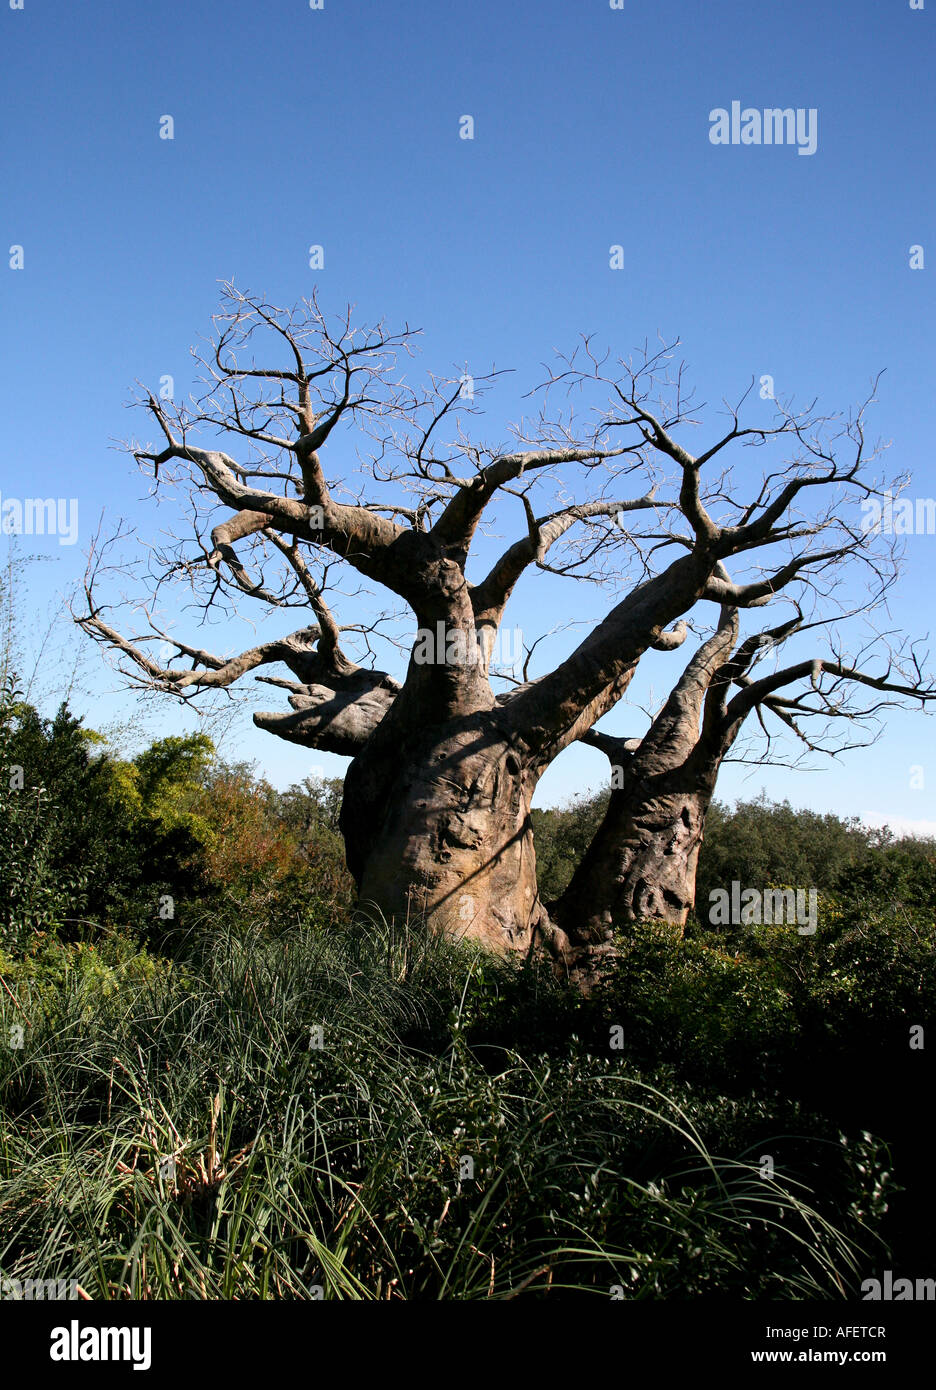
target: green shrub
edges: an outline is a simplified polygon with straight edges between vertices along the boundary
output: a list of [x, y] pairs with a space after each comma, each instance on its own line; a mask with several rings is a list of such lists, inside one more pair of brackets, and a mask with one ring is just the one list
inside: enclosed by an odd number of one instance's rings
[[[41, 993], [17, 987], [19, 1007], [33, 1014], [25, 1047], [0, 1054], [0, 1273], [8, 1277], [75, 1278], [92, 1298], [308, 1297], [317, 1284], [328, 1298], [540, 1298], [559, 1291], [607, 1298], [615, 1285], [630, 1299], [732, 1292], [743, 1297], [841, 1297], [867, 1267], [885, 1185], [881, 1157], [866, 1140], [776, 1139], [777, 1171], [769, 1178], [757, 1166], [779, 1118], [764, 1100], [727, 1099], [635, 1067], [620, 1054], [571, 1037], [562, 1056], [484, 1042], [492, 1000], [535, 988], [547, 1013], [563, 1008], [564, 990], [449, 947], [371, 925], [348, 934], [296, 927], [276, 934], [223, 932], [186, 970], [107, 964], [103, 974], [73, 965], [45, 974]], [[419, 1033], [435, 1039], [432, 1051], [413, 1044]], [[11, 1003], [3, 993], [2, 1027], [10, 1023]]]

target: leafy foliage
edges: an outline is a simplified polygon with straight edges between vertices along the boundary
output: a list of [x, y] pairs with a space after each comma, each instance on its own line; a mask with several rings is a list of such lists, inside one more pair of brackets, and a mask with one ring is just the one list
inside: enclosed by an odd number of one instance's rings
[[537, 865], [537, 877], [540, 894], [544, 901], [550, 902], [558, 898], [568, 885], [575, 867], [584, 854], [604, 816], [610, 794], [605, 791], [590, 797], [575, 798], [564, 807], [546, 810], [534, 808], [532, 814]]
[[[781, 926], [713, 929], [694, 922], [684, 937], [644, 923], [619, 932], [617, 970], [586, 999], [541, 962], [507, 963], [353, 915], [338, 826], [340, 784], [309, 781], [279, 794], [245, 764], [224, 764], [204, 737], [161, 739], [132, 759], [120, 759], [65, 709], [44, 721], [7, 680], [0, 708], [0, 865], [4, 886], [0, 956], [0, 1209], [0, 1274], [78, 1280], [93, 1298], [285, 1297], [463, 1299], [569, 1294], [653, 1298], [733, 1292], [744, 1297], [841, 1297], [884, 1259], [885, 1241], [909, 1258], [930, 1186], [912, 1122], [925, 1073], [908, 1047], [909, 1026], [931, 1027], [936, 980], [936, 860], [931, 846], [761, 801], [714, 813], [704, 852], [711, 881], [814, 882], [822, 889], [816, 935]], [[604, 808], [600, 799], [537, 814], [542, 882], [558, 893]]]
[[3, 882], [9, 886], [0, 918], [4, 941], [24, 943], [30, 931], [126, 926], [160, 946], [167, 936], [218, 918], [274, 921], [295, 920], [314, 900], [325, 915], [345, 912], [350, 901], [350, 884], [335, 823], [336, 784], [311, 784], [278, 795], [245, 765], [226, 765], [218, 759], [209, 738], [200, 734], [160, 739], [128, 761], [113, 756], [102, 739], [62, 706], [53, 719], [44, 719], [9, 688], [0, 719], [0, 821]]
[[[573, 1042], [561, 1057], [471, 1042], [472, 1020], [498, 975], [508, 990], [516, 973], [430, 941], [419, 946], [371, 926], [352, 935], [297, 927], [276, 935], [223, 933], [199, 959], [145, 973], [126, 960], [119, 991], [108, 988], [109, 977], [69, 969], [55, 982], [60, 1005], [50, 1013], [27, 970], [16, 973], [18, 1001], [32, 1023], [25, 1048], [0, 1054], [0, 1269], [9, 1277], [74, 1277], [92, 1298], [307, 1297], [316, 1285], [330, 1298], [539, 1298], [557, 1290], [607, 1298], [615, 1286], [631, 1298], [734, 1292], [747, 1296], [834, 1297], [854, 1284], [878, 1217], [864, 1208], [868, 1173], [880, 1184], [880, 1163], [867, 1141], [786, 1144], [789, 1163], [772, 1178], [762, 1177], [755, 1158], [778, 1121], [763, 1101], [729, 1101], [641, 1072], [615, 1054]], [[432, 1052], [415, 1047], [406, 1035], [427, 1026], [438, 1035]], [[714, 1157], [720, 1144], [733, 1145], [735, 1158]]]
[[696, 908], [699, 919], [704, 921], [712, 889], [725, 886], [736, 880], [746, 885], [795, 884], [831, 889], [863, 859], [878, 836], [854, 818], [843, 818], [802, 808], [794, 809], [788, 801], [772, 802], [763, 793], [752, 801], [739, 803], [732, 809], [714, 802], [707, 815], [697, 877]]

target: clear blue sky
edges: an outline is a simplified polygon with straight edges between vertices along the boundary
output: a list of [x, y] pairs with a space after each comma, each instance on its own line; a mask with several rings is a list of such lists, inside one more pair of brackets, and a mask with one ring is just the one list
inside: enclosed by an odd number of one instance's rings
[[[34, 567], [29, 600], [41, 626], [55, 596], [77, 578], [100, 511], [126, 516], [150, 539], [161, 524], [129, 459], [109, 446], [142, 425], [123, 410], [132, 382], [173, 374], [182, 393], [190, 383], [188, 348], [208, 327], [222, 277], [289, 305], [317, 285], [324, 307], [421, 327], [423, 369], [514, 367], [516, 376], [491, 398], [485, 436], [502, 441], [523, 390], [535, 384], [552, 347], [568, 348], [586, 330], [624, 354], [648, 336], [678, 337], [700, 399], [716, 403], [769, 372], [780, 394], [839, 410], [862, 398], [874, 373], [886, 368], [872, 424], [892, 444], [887, 463], [913, 471], [915, 495], [936, 495], [932, 276], [936, 273], [932, 85], [936, 0], [917, 12], [905, 0], [673, 3], [627, 0], [476, 0], [472, 5], [330, 0], [317, 12], [303, 0], [186, 0], [185, 5], [25, 0], [24, 10], [0, 10], [0, 47], [5, 123], [0, 184], [3, 444], [0, 479], [3, 496], [78, 496], [81, 539], [72, 549], [44, 537], [19, 543], [52, 562]], [[899, 715], [879, 745], [811, 774], [726, 770], [719, 789], [726, 798], [766, 790], [821, 809], [936, 822], [932, 721]], [[709, 111], [732, 104], [818, 109], [818, 150], [808, 157], [791, 147], [715, 146], [709, 140]], [[908, 541], [908, 568], [891, 609], [894, 624], [921, 635], [931, 627], [936, 536]], [[343, 762], [262, 736], [243, 714], [227, 751], [252, 758], [281, 786], [318, 764], [335, 774]], [[576, 747], [546, 775], [538, 799], [548, 804], [604, 779], [601, 755]], [[577, 587], [545, 611], [531, 580], [509, 618], [531, 633], [589, 609]], [[96, 664], [88, 722], [103, 725], [131, 708], [111, 672]], [[193, 726], [168, 704], [147, 709], [152, 732]], [[24, 269], [6, 269], [7, 246], [24, 246]], [[309, 244], [325, 246], [325, 269], [308, 269]], [[459, 117], [474, 117], [475, 140], [459, 140]], [[175, 140], [159, 139], [159, 118], [173, 115]], [[927, 268], [910, 270], [910, 246], [921, 244]], [[611, 245], [624, 246], [625, 269], [609, 269]], [[923, 790], [909, 787], [912, 764], [928, 772]], [[621, 710], [605, 726], [627, 732], [631, 716]]]

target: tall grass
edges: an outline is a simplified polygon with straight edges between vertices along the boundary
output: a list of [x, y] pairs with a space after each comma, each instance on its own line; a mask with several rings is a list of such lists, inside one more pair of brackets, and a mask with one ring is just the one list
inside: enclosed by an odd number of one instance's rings
[[[854, 1290], [862, 1246], [875, 1238], [849, 1211], [855, 1154], [842, 1145], [833, 1156], [838, 1188], [813, 1192], [796, 1173], [760, 1176], [764, 1109], [687, 1091], [574, 1040], [558, 1058], [524, 1043], [484, 1045], [472, 1022], [499, 969], [466, 950], [369, 921], [350, 933], [296, 927], [275, 937], [261, 931], [203, 933], [156, 964], [116, 936], [58, 947], [55, 970], [5, 959], [0, 997], [3, 1038], [22, 1025], [24, 1046], [0, 1048], [0, 1275], [13, 1279], [72, 1279], [90, 1299], [507, 1299], [519, 1296], [680, 1297], [725, 1293], [746, 1297], [841, 1297]], [[718, 1158], [716, 1141], [740, 1134], [758, 1146]], [[542, 984], [544, 1009], [559, 987]]]

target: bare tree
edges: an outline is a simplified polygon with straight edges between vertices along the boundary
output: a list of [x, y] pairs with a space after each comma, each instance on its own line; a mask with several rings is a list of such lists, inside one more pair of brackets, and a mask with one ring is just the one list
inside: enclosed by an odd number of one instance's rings
[[[720, 436], [695, 455], [678, 438], [697, 425], [670, 347], [613, 362], [587, 339], [535, 389], [537, 414], [514, 428], [511, 446], [485, 447], [468, 439], [464, 424], [499, 373], [476, 379], [430, 377], [424, 389], [411, 388], [398, 366], [414, 335], [353, 327], [350, 312], [333, 327], [314, 299], [285, 312], [228, 285], [202, 365], [204, 392], [179, 408], [145, 391], [139, 400], [161, 434], [159, 446], [129, 445], [159, 495], [186, 496], [192, 535], [147, 551], [143, 631], [128, 635], [113, 625], [99, 596], [111, 542], [93, 546], [78, 622], [115, 653], [135, 682], [187, 701], [233, 685], [249, 672], [283, 665], [291, 675], [256, 677], [288, 691], [289, 711], [256, 712], [256, 725], [299, 744], [350, 756], [341, 815], [347, 858], [361, 897], [390, 916], [419, 915], [431, 929], [471, 937], [496, 950], [528, 950], [539, 938], [566, 959], [593, 940], [624, 898], [651, 911], [671, 891], [647, 855], [648, 892], [623, 891], [621, 854], [604, 826], [584, 873], [592, 890], [584, 916], [560, 903], [554, 923], [537, 893], [529, 804], [541, 774], [574, 740], [604, 738], [591, 730], [624, 697], [644, 653], [680, 647], [696, 611], [714, 603], [722, 616], [628, 764], [634, 798], [655, 801], [666, 759], [707, 765], [710, 782], [746, 713], [769, 708], [793, 725], [802, 711], [778, 693], [798, 676], [753, 680], [751, 639], [734, 652], [738, 612], [792, 596], [801, 615], [808, 596], [836, 605], [844, 579], [879, 598], [895, 572], [889, 543], [861, 526], [860, 501], [894, 483], [870, 476], [863, 407], [845, 419], [778, 407], [771, 425], [742, 426], [737, 404]], [[502, 688], [491, 660], [511, 594], [533, 572], [615, 588], [608, 612], [553, 669]], [[238, 604], [303, 609], [302, 627], [226, 658], [172, 636], [157, 614], [164, 589], [183, 583], [204, 622]], [[393, 614], [342, 626], [332, 609], [336, 579], [350, 573], [391, 593], [417, 621], [402, 681], [373, 665], [374, 644], [394, 637]], [[523, 517], [523, 531], [482, 574], [469, 578], [483, 526], [507, 508]], [[735, 448], [784, 449], [791, 449], [736, 497], [722, 460]], [[367, 442], [362, 495], [339, 472], [354, 437]], [[812, 661], [808, 674], [867, 684], [858, 668]], [[682, 849], [687, 884], [705, 810], [701, 800]], [[925, 689], [921, 677], [895, 682], [905, 694]], [[279, 347], [258, 365], [254, 353], [260, 342]], [[328, 444], [335, 444], [335, 468], [322, 462]], [[239, 460], [216, 446], [237, 443]], [[692, 737], [693, 710], [703, 737]]]

